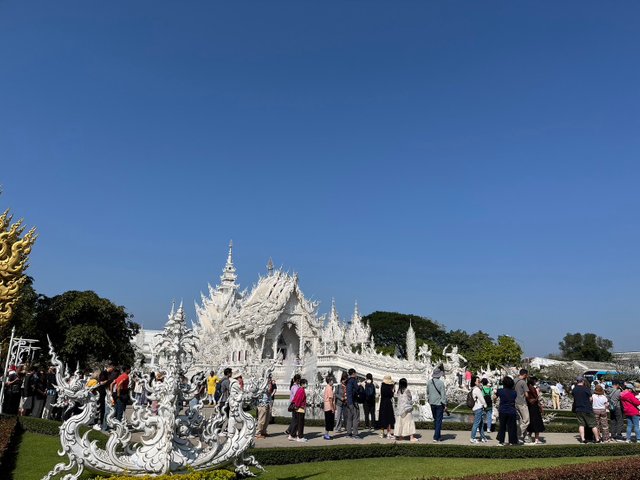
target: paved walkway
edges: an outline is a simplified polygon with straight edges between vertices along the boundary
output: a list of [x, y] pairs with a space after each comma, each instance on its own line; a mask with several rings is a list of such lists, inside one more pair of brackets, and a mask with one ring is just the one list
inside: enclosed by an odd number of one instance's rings
[[[332, 440], [323, 440], [323, 427], [305, 427], [305, 436], [309, 441], [305, 443], [287, 440], [287, 436], [284, 432], [286, 425], [271, 424], [268, 428], [269, 437], [262, 439], [256, 439], [256, 447], [260, 448], [269, 447], [294, 447], [317, 446], [326, 446], [338, 444], [386, 444], [391, 443], [395, 441], [379, 438], [380, 431], [360, 430], [360, 440], [347, 438], [345, 432], [337, 433]], [[470, 431], [460, 431], [442, 430], [443, 442], [438, 444], [432, 442], [433, 430], [417, 430], [416, 435], [419, 439], [418, 443], [426, 443], [434, 445], [470, 445]], [[564, 445], [568, 444], [577, 445], [578, 441], [577, 430], [575, 434], [565, 433], [541, 433], [541, 440], [548, 445]], [[497, 433], [490, 433], [488, 443], [476, 445], [491, 446], [498, 446], [496, 439]], [[526, 445], [525, 448], [536, 448], [536, 445]], [[398, 442], [411, 443], [407, 440], [396, 440]]]

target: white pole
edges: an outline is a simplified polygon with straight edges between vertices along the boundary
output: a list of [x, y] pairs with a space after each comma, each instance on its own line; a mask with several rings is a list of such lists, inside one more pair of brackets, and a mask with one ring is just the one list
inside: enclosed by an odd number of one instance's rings
[[12, 329], [11, 334], [8, 351], [7, 352], [7, 356], [3, 372], [2, 379], [2, 385], [0, 389], [0, 414], [4, 413], [3, 412], [4, 394], [5, 386], [9, 364], [15, 331], [15, 325]]

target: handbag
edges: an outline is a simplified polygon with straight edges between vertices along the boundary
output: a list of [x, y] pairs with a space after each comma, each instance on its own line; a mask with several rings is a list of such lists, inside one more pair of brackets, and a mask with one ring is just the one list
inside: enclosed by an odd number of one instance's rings
[[291, 401], [288, 407], [288, 412], [295, 412], [297, 409], [296, 405], [292, 402]]

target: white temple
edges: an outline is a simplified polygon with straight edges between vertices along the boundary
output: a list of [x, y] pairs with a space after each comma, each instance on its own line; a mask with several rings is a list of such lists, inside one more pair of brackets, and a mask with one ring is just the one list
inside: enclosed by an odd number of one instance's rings
[[[424, 386], [434, 368], [429, 348], [423, 344], [416, 352], [416, 338], [413, 328], [409, 324], [407, 334], [407, 358], [397, 358], [376, 352], [370, 328], [362, 319], [357, 302], [349, 323], [341, 320], [333, 300], [329, 316], [319, 314], [317, 302], [306, 299], [300, 288], [298, 275], [273, 268], [273, 261], [269, 260], [266, 276], [259, 276], [257, 284], [249, 291], [240, 289], [233, 260], [233, 246], [230, 242], [227, 259], [217, 287], [208, 286], [208, 295], [201, 294], [200, 304], [195, 304], [197, 322], [194, 326], [200, 340], [198, 367], [204, 370], [212, 368], [220, 370], [227, 366], [252, 373], [275, 360], [277, 364], [273, 374], [278, 383], [286, 386], [295, 371], [302, 373], [312, 384], [330, 372], [339, 378], [339, 372], [354, 368], [362, 376], [370, 372], [378, 383], [386, 375], [391, 374], [396, 380], [404, 376], [412, 386]], [[463, 370], [457, 355], [448, 354], [445, 366], [448, 381], [455, 384], [455, 372]], [[137, 342], [140, 352], [154, 352], [154, 346], [148, 342], [154, 332], [139, 333]]]

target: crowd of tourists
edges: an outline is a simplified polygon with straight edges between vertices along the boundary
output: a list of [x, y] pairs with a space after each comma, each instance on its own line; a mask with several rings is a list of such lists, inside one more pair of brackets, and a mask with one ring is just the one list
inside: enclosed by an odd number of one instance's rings
[[[335, 433], [344, 433], [345, 438], [360, 440], [361, 416], [364, 421], [364, 428], [371, 431], [378, 429], [381, 438], [391, 440], [406, 439], [413, 442], [418, 441], [413, 413], [419, 394], [403, 377], [395, 382], [390, 375], [385, 376], [380, 384], [375, 384], [370, 373], [361, 378], [353, 368], [342, 374], [339, 381], [331, 375], [326, 377], [321, 403], [324, 414], [324, 440], [331, 440]], [[497, 430], [497, 445], [536, 445], [543, 442], [541, 435], [545, 430], [543, 416], [545, 407], [537, 380], [522, 368], [516, 378], [505, 376], [495, 386], [485, 373], [464, 377], [468, 392], [466, 403], [473, 413], [470, 443], [484, 443], [490, 440], [489, 434]], [[640, 437], [640, 385], [614, 380], [608, 387], [596, 381], [591, 386], [582, 375], [567, 389], [559, 382], [551, 387], [552, 409], [559, 409], [562, 397], [569, 395], [573, 398], [572, 410], [577, 418], [580, 442], [631, 442], [634, 433], [636, 440]], [[56, 371], [54, 367], [42, 368], [23, 366], [18, 368], [11, 366], [6, 377], [3, 413], [59, 420], [64, 420], [78, 411], [77, 405], [59, 403], [56, 388]], [[97, 398], [98, 412], [94, 425], [95, 429], [109, 430], [107, 419], [111, 412], [117, 420], [122, 420], [128, 403], [148, 404], [155, 415], [158, 410], [157, 401], [147, 398], [143, 384], [130, 376], [130, 367], [119, 368], [111, 364], [102, 369], [85, 372], [81, 379]], [[229, 416], [228, 400], [233, 381], [243, 388], [242, 374], [227, 367], [220, 376], [212, 372], [195, 383], [201, 388], [191, 402], [203, 402]], [[308, 381], [297, 373], [290, 381], [288, 410], [292, 416], [286, 433], [290, 441], [307, 442], [304, 432], [306, 412], [310, 402], [307, 393]], [[433, 442], [443, 442], [442, 425], [449, 401], [442, 366], [434, 370], [427, 384], [425, 398], [433, 418]], [[257, 410], [257, 439], [266, 438], [278, 385], [269, 376], [267, 387], [255, 400]], [[148, 382], [164, 382], [164, 371], [150, 372]]]
[[[396, 383], [388, 374], [379, 385], [374, 384], [371, 373], [359, 380], [356, 370], [351, 369], [342, 373], [339, 383], [332, 375], [326, 377], [322, 400], [324, 415], [324, 440], [331, 440], [335, 432], [344, 432], [344, 438], [356, 440], [361, 438], [359, 428], [363, 417], [365, 430], [379, 429], [382, 439], [418, 441], [413, 413], [419, 395], [411, 390], [406, 379], [402, 378]], [[497, 432], [495, 439], [498, 445], [539, 445], [543, 443], [545, 405], [537, 379], [529, 375], [527, 369], [521, 369], [516, 377], [505, 376], [495, 384], [483, 373], [469, 375], [466, 404], [474, 414], [469, 440], [473, 444], [489, 442], [491, 432]], [[631, 441], [633, 431], [638, 439], [640, 395], [636, 396], [634, 385], [616, 381], [607, 393], [602, 385], [589, 386], [583, 377], [579, 376], [570, 388], [570, 393], [573, 397], [573, 410], [578, 421], [580, 442]], [[308, 407], [307, 393], [308, 381], [297, 374], [290, 381], [289, 400], [290, 423], [285, 432], [290, 441], [308, 442], [304, 435], [305, 413]], [[444, 381], [444, 371], [441, 367], [434, 370], [426, 388], [426, 399], [433, 417], [433, 442], [445, 441], [442, 433], [443, 420], [448, 411], [447, 387]], [[563, 385], [559, 382], [551, 387], [551, 407], [559, 410], [561, 398], [568, 394]], [[266, 438], [268, 421], [259, 433], [258, 438]], [[627, 435], [621, 435], [624, 418], [627, 422]], [[270, 394], [267, 404], [272, 405], [274, 396]]]

